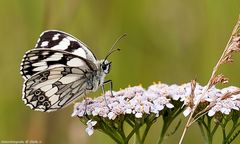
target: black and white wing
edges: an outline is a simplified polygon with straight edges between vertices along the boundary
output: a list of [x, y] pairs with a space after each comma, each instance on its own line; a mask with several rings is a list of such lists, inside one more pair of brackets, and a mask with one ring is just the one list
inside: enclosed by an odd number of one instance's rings
[[69, 52], [57, 50], [53, 50], [48, 48], [38, 48], [29, 51], [25, 54], [21, 64], [21, 68], [20, 69], [22, 76], [25, 80], [30, 78], [33, 75], [37, 73], [51, 68], [58, 67], [68, 66], [73, 67], [79, 67], [87, 65], [90, 65], [87, 67], [92, 68], [94, 68], [95, 67], [92, 61], [86, 59], [82, 57], [76, 55]]
[[35, 49], [29, 51], [25, 54], [21, 64], [21, 68], [20, 69], [22, 76], [25, 80], [29, 78], [34, 74], [43, 70], [50, 68], [62, 66], [80, 66], [83, 64], [78, 62], [79, 57], [83, 58], [89, 61], [96, 62], [96, 58], [92, 52], [88, 49], [86, 45], [79, 40], [69, 34], [60, 31], [54, 30], [48, 30], [50, 31], [46, 31], [41, 34], [35, 47]]
[[23, 97], [22, 95], [23, 100], [27, 106], [29, 106], [34, 110], [48, 112], [55, 111], [69, 104], [77, 98], [85, 93], [89, 90], [93, 90], [93, 84], [91, 83], [92, 71], [87, 66], [80, 67], [59, 67], [48, 69], [44, 71], [37, 73], [28, 79], [24, 82], [23, 93]]
[[47, 30], [49, 31], [44, 31], [40, 36], [36, 45], [35, 44], [35, 48], [49, 48], [53, 50], [59, 50], [66, 51], [71, 53], [82, 57], [86, 59], [94, 62], [96, 61], [96, 57], [95, 56], [85, 44], [76, 38], [71, 35], [61, 31], [55, 30]]

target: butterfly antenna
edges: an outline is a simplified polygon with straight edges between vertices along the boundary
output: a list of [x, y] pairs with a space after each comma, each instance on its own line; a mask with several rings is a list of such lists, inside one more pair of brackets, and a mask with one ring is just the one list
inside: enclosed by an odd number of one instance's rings
[[104, 61], [106, 61], [109, 56], [114, 52], [116, 51], [120, 51], [120, 49], [119, 48], [115, 49], [114, 48], [119, 41], [123, 38], [127, 36], [126, 32], [125, 34], [124, 34], [117, 38], [117, 39], [114, 44], [113, 44], [111, 48], [108, 52], [108, 53], [105, 58]]

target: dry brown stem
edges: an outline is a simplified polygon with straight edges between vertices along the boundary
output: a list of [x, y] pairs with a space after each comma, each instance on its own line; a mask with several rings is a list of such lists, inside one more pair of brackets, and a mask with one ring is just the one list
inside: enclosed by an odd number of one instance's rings
[[[233, 61], [232, 56], [233, 52], [239, 52], [240, 50], [240, 36], [239, 32], [240, 28], [240, 14], [237, 22], [233, 30], [229, 40], [222, 54], [217, 63], [213, 69], [212, 73], [206, 86], [202, 93], [201, 97], [199, 99], [194, 106], [191, 112], [187, 122], [186, 124], [180, 140], [178, 144], [182, 144], [184, 136], [185, 136], [186, 132], [190, 126], [194, 122], [198, 119], [193, 119], [193, 115], [201, 100], [205, 95], [208, 90], [213, 86], [219, 83], [225, 83], [229, 80], [222, 75], [221, 74], [219, 75], [216, 74], [221, 64], [230, 63]], [[208, 108], [207, 110], [210, 108], [206, 107]], [[204, 112], [203, 112], [204, 114], [206, 113]]]

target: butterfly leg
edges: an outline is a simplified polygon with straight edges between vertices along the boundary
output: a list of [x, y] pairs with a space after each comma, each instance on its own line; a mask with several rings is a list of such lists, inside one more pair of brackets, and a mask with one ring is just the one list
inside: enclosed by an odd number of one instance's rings
[[104, 82], [102, 86], [102, 90], [104, 98], [104, 100], [108, 108], [110, 109], [110, 106], [109, 108], [108, 104], [105, 94], [105, 90], [104, 85], [108, 83], [110, 83], [110, 88], [111, 94], [113, 97], [112, 88], [112, 80], [108, 80]]
[[113, 98], [113, 91], [112, 93], [113, 85], [112, 80], [108, 80], [104, 82], [103, 85], [108, 84], [106, 83], [110, 83], [110, 89], [111, 95]]
[[[84, 116], [88, 119], [90, 120], [89, 116], [87, 114], [87, 106], [89, 103], [87, 96], [86, 98], [86, 93], [84, 93], [84, 98], [83, 96], [84, 104], [84, 111], [83, 116]], [[78, 118], [81, 118], [79, 115]]]
[[87, 103], [86, 93], [84, 91], [84, 98], [83, 96], [85, 108], [84, 113], [84, 115], [87, 115], [87, 109], [88, 101]]

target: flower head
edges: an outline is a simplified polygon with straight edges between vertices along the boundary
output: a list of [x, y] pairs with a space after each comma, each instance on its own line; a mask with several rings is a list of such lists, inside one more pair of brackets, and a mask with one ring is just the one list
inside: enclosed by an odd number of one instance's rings
[[[136, 86], [127, 88], [116, 92], [113, 91], [113, 97], [110, 91], [106, 92], [105, 96], [106, 102], [103, 95], [94, 99], [90, 98], [86, 98], [83, 102], [76, 103], [72, 116], [84, 117], [86, 115], [98, 116], [106, 118], [113, 120], [117, 118], [118, 116], [128, 114], [133, 114], [137, 118], [142, 118], [143, 114], [147, 114], [148, 115], [152, 113], [159, 117], [159, 112], [166, 108], [170, 109], [175, 107], [174, 106], [171, 101], [176, 101], [183, 102], [183, 104], [186, 108], [185, 112], [183, 113], [186, 117], [190, 113], [192, 108], [190, 107], [189, 103], [191, 92], [191, 83], [187, 83], [182, 85], [170, 85], [160, 83], [149, 86], [147, 90], [140, 86]], [[195, 105], [197, 100], [201, 99], [201, 102], [205, 102], [214, 103], [213, 107], [209, 110], [209, 117], [219, 111], [227, 115], [232, 109], [238, 110], [240, 105], [240, 94], [233, 94], [227, 98], [226, 97], [223, 101], [222, 97], [227, 93], [232, 92], [238, 90], [238, 88], [233, 86], [225, 88], [221, 90], [214, 87], [211, 87], [207, 92], [204, 97], [201, 97], [204, 88], [198, 84], [195, 85], [193, 103]]]
[[174, 106], [171, 102], [171, 96], [169, 92], [169, 86], [165, 84], [156, 84], [151, 86], [146, 90], [140, 86], [136, 86], [127, 88], [123, 90], [116, 92], [113, 91], [113, 96], [112, 96], [110, 91], [106, 92], [105, 97], [107, 102], [105, 102], [104, 97], [105, 96], [101, 96], [94, 99], [88, 98], [87, 98], [82, 102], [75, 104], [74, 113], [73, 111], [72, 116], [74, 116], [83, 117], [85, 114], [95, 116], [107, 117], [112, 120], [114, 120], [117, 116], [127, 114], [131, 114], [135, 115], [136, 118], [140, 118], [145, 114], [155, 113], [157, 117], [158, 116], [160, 111], [162, 111], [165, 107], [168, 108], [173, 108]]
[[[122, 117], [132, 117], [130, 118], [133, 122], [136, 119], [142, 119], [146, 118], [151, 115], [154, 115], [154, 117], [159, 117], [165, 109], [180, 109], [183, 113], [184, 116], [188, 116], [192, 111], [192, 105], [196, 105], [197, 101], [200, 100], [200, 104], [209, 103], [208, 116], [213, 116], [215, 113], [220, 112], [227, 115], [233, 110], [240, 110], [240, 92], [239, 88], [233, 86], [222, 89], [218, 89], [213, 86], [202, 96], [204, 87], [196, 83], [194, 86], [194, 90], [191, 86], [191, 83], [187, 83], [182, 85], [170, 85], [159, 83], [149, 86], [147, 90], [140, 86], [129, 87], [120, 91], [106, 92], [104, 96], [100, 96], [93, 99], [91, 98], [86, 98], [81, 102], [75, 104], [74, 109], [72, 116], [77, 116], [81, 119], [88, 119], [86, 131], [89, 135], [93, 135], [93, 128], [98, 120], [104, 121], [108, 124], [115, 120], [118, 121]], [[183, 107], [185, 109], [183, 112]]]

